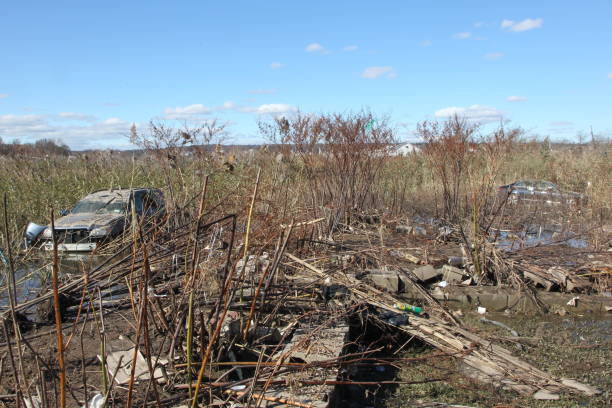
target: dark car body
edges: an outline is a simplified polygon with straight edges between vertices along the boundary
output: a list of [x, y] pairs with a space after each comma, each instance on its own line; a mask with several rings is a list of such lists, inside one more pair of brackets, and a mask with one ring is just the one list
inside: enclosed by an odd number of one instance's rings
[[[83, 198], [69, 211], [55, 221], [55, 234], [58, 244], [58, 250], [79, 252], [86, 251], [93, 251], [101, 244], [109, 241], [121, 234], [130, 224], [132, 217], [132, 205], [136, 216], [144, 217], [146, 224], [159, 219], [165, 214], [165, 206], [163, 193], [159, 189], [147, 188], [134, 188], [130, 189], [102, 190], [92, 193]], [[53, 249], [53, 240], [50, 224], [41, 235], [42, 249], [49, 250]]]
[[522, 204], [536, 203], [554, 205], [579, 206], [586, 203], [586, 197], [582, 194], [575, 192], [561, 190], [556, 184], [542, 180], [521, 180], [510, 184], [498, 187], [498, 193], [503, 198], [507, 198], [509, 204], [515, 204], [524, 203]]

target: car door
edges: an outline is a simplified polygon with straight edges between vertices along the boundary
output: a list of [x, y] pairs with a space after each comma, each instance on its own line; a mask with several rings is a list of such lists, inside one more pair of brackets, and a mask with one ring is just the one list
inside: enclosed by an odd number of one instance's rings
[[540, 199], [548, 204], [554, 204], [559, 203], [561, 199], [561, 195], [559, 189], [555, 184], [545, 181], [538, 181], [536, 187], [536, 193]]
[[141, 190], [137, 190], [133, 195], [133, 202], [135, 211], [138, 216], [142, 216], [144, 212], [144, 200], [145, 192]]
[[157, 200], [153, 191], [147, 191], [143, 196], [143, 216], [147, 218], [151, 218], [157, 215], [160, 209], [158, 200]]
[[512, 187], [512, 194], [515, 195], [516, 199], [515, 201], [529, 201], [533, 200], [533, 183], [529, 181], [520, 181], [515, 183]]
[[152, 190], [151, 192], [151, 196], [153, 200], [155, 200], [157, 208], [157, 216], [160, 217], [164, 215], [165, 213], [165, 202], [163, 194], [160, 190]]

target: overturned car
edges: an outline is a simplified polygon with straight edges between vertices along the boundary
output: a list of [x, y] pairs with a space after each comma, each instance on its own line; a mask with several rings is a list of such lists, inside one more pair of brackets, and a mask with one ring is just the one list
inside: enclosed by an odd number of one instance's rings
[[587, 203], [587, 197], [583, 194], [575, 192], [561, 190], [559, 186], [550, 182], [542, 180], [521, 180], [510, 184], [498, 187], [498, 193], [503, 199], [507, 198], [509, 204], [520, 204], [541, 203], [549, 205], [565, 205], [571, 207], [579, 207]]
[[[69, 211], [62, 211], [62, 216], [55, 221], [55, 233], [59, 250], [79, 252], [90, 251], [120, 235], [130, 224], [132, 216], [132, 211], [147, 224], [154, 223], [162, 218], [165, 213], [165, 206], [163, 193], [159, 189], [147, 188], [135, 188], [131, 189], [101, 190], [89, 194], [80, 201]], [[26, 231], [26, 244], [33, 245], [39, 245], [43, 250], [53, 250], [53, 236], [50, 225], [43, 229], [31, 223]]]

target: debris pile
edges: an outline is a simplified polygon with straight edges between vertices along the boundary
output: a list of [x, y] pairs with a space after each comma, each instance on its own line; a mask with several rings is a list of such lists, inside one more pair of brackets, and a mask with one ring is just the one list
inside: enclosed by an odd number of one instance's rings
[[[104, 262], [29, 301], [15, 305], [5, 311], [5, 328], [10, 324], [6, 318], [17, 313], [30, 316], [37, 306], [50, 301], [61, 317], [53, 329], [48, 319], [37, 322], [37, 328], [27, 331], [16, 325], [17, 335], [9, 335], [6, 329], [2, 347], [10, 357], [12, 373], [3, 373], [4, 401], [18, 401], [47, 407], [66, 397], [70, 406], [99, 406], [111, 401], [117, 406], [152, 405], [168, 407], [278, 405], [305, 407], [342, 406], [351, 395], [345, 389], [401, 383], [392, 372], [406, 362], [395, 353], [417, 340], [437, 350], [436, 357], [459, 360], [466, 375], [479, 381], [538, 398], [556, 398], [563, 393], [597, 394], [599, 390], [571, 379], [553, 376], [514, 356], [509, 350], [470, 331], [428, 290], [428, 285], [447, 286], [439, 283], [471, 285], [478, 282], [464, 257], [438, 258], [397, 246], [355, 245], [311, 237], [316, 221], [287, 225], [268, 235], [267, 244], [249, 244], [250, 216], [240, 229], [237, 215], [225, 215], [209, 222], [210, 214], [176, 227], [135, 233]], [[506, 259], [522, 276], [545, 285], [551, 282], [567, 290], [580, 290], [583, 281], [561, 269], [544, 269]], [[363, 381], [358, 372], [365, 369], [391, 378]], [[54, 351], [49, 348], [61, 326], [61, 347]], [[376, 336], [367, 337], [368, 330], [376, 330]], [[66, 360], [58, 370], [56, 359]], [[424, 381], [444, 381], [442, 377]]]

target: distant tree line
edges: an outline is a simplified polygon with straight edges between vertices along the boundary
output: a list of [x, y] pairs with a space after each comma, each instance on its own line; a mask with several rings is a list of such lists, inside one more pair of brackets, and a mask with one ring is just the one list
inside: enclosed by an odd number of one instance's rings
[[22, 156], [45, 156], [52, 155], [67, 156], [71, 154], [71, 151], [69, 147], [61, 141], [43, 138], [33, 143], [21, 143], [18, 139], [10, 143], [4, 143], [0, 137], [0, 155], [13, 156], [17, 155]]

